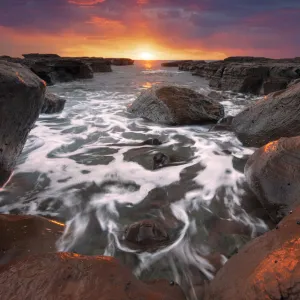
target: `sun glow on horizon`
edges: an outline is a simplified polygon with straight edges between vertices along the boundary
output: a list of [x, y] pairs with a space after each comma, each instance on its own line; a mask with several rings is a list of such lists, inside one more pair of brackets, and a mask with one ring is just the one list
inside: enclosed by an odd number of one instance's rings
[[154, 55], [152, 53], [148, 52], [142, 52], [139, 54], [139, 58], [143, 60], [152, 60], [154, 59]]

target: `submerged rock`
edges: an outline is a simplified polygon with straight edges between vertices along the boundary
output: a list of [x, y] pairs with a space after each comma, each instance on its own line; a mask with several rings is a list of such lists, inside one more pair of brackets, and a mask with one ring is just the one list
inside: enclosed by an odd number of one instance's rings
[[212, 122], [216, 123], [220, 119], [224, 116], [224, 109], [221, 104], [201, 94], [189, 89], [175, 86], [160, 86], [151, 88], [143, 92], [132, 104], [127, 110], [137, 116], [159, 123], [170, 125], [179, 125], [200, 124]]
[[28, 134], [39, 115], [44, 100], [45, 84], [42, 80], [26, 68], [18, 64], [0, 60], [0, 187], [3, 186], [8, 179], [15, 165], [17, 159], [22, 150], [27, 138]]
[[281, 137], [290, 137], [300, 135], [300, 83], [296, 83], [285, 90], [276, 92], [257, 102], [238, 114], [233, 121], [233, 129], [238, 137], [245, 146], [253, 146], [255, 147], [264, 145], [269, 142], [276, 140]]
[[298, 207], [291, 215], [286, 217], [278, 226], [278, 228], [268, 232], [250, 242], [228, 261], [211, 282], [205, 294], [204, 300], [218, 299], [219, 300], [230, 300], [234, 299], [245, 300], [251, 300], [272, 299], [276, 300], [287, 299], [300, 299], [300, 291], [299, 287], [300, 281], [300, 247], [299, 232], [300, 208]]
[[125, 229], [124, 239], [126, 243], [135, 248], [145, 248], [150, 251], [157, 247], [161, 245], [168, 245], [170, 238], [166, 229], [162, 222], [155, 220], [142, 220], [142, 221], [134, 223], [127, 227]]
[[64, 224], [41, 217], [28, 215], [26, 216], [0, 214], [0, 265], [8, 263], [17, 258], [23, 257], [29, 254], [38, 254], [56, 251], [56, 243], [62, 234], [64, 229]]
[[64, 108], [66, 100], [62, 98], [47, 91], [46, 90], [45, 96], [44, 103], [41, 110], [41, 113], [48, 114], [57, 113], [61, 112]]
[[272, 142], [257, 150], [249, 159], [245, 167], [245, 173], [248, 184], [269, 214], [273, 221], [278, 222], [292, 210], [296, 206], [300, 205], [300, 200], [299, 196], [300, 192], [300, 137], [284, 138], [277, 141]]
[[96, 299], [101, 300], [115, 299], [130, 300], [138, 300], [142, 299], [147, 300], [184, 300], [185, 298], [180, 288], [177, 284], [171, 285], [167, 280], [156, 280], [149, 282], [143, 282], [134, 277], [129, 270], [112, 257], [98, 256], [84, 256], [76, 254], [66, 253], [50, 253], [42, 255], [33, 255], [0, 268], [1, 300], [9, 300], [13, 299], [18, 300], [28, 299], [35, 300], [40, 299], [47, 300], [54, 299], [61, 300], [65, 299], [80, 300], [84, 299], [88, 300], [92, 300]]

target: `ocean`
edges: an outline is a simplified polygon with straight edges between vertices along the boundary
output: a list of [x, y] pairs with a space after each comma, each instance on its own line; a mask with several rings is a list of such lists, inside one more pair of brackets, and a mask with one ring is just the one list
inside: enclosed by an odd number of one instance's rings
[[[41, 115], [31, 132], [10, 182], [0, 193], [0, 213], [37, 214], [66, 223], [64, 235], [57, 243], [58, 251], [70, 251], [90, 255], [108, 255], [117, 257], [131, 268], [136, 275], [144, 279], [165, 278], [178, 282], [186, 289], [192, 289], [194, 274], [202, 274], [207, 280], [214, 276], [214, 266], [210, 258], [218, 254], [224, 262], [241, 246], [252, 238], [268, 230], [256, 200], [247, 187], [242, 168], [246, 158], [253, 153], [254, 149], [243, 147], [231, 131], [212, 131], [210, 125], [169, 127], [156, 124], [134, 117], [126, 111], [127, 106], [144, 90], [156, 84], [173, 84], [187, 87], [208, 95], [210, 91], [207, 81], [175, 68], [162, 68], [159, 61], [147, 62], [137, 61], [134, 66], [113, 67], [113, 73], [97, 73], [93, 79], [59, 84], [49, 87], [50, 91], [68, 99], [64, 111], [53, 115]], [[138, 248], [125, 242], [126, 227], [137, 221], [162, 219], [168, 227], [168, 243]], [[222, 102], [227, 115], [234, 115], [256, 99], [247, 95], [229, 93], [230, 99]], [[165, 153], [177, 162], [156, 170], [152, 170], [151, 159], [156, 152]], [[159, 146], [140, 144], [151, 138], [157, 138], [163, 143]]]

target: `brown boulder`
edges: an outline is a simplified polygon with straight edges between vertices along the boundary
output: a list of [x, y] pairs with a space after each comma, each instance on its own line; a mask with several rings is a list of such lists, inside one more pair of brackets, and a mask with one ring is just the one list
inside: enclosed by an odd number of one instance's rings
[[66, 99], [60, 97], [47, 91], [46, 90], [45, 96], [44, 103], [41, 110], [41, 113], [48, 114], [58, 113], [62, 111], [64, 108], [66, 101]]
[[250, 242], [228, 261], [211, 282], [208, 289], [206, 291], [205, 300], [231, 300], [235, 299], [242, 300], [280, 300], [284, 299], [295, 300], [300, 299], [300, 242], [299, 238], [300, 230], [300, 206], [291, 215], [286, 217], [278, 226], [278, 228], [268, 232]]
[[132, 113], [136, 116], [147, 119], [153, 122], [171, 125], [184, 125], [210, 123], [215, 123], [224, 116], [224, 107], [218, 102], [206, 96], [187, 88], [172, 86], [155, 86], [141, 93], [128, 109]]
[[273, 93], [255, 103], [247, 108], [236, 116], [233, 121], [233, 130], [244, 145], [253, 147], [262, 146], [281, 137], [288, 137], [300, 135], [300, 83], [297, 83], [284, 90]]
[[161, 300], [186, 299], [178, 285], [174, 285], [164, 280], [158, 280], [150, 282], [142, 282], [135, 278], [128, 269], [121, 265], [116, 259], [111, 257], [97, 256], [91, 257], [68, 253], [51, 253], [40, 255], [34, 255], [5, 266], [0, 267], [0, 300], [21, 300], [25, 299], [36, 300], [48, 300], [52, 299], [61, 300], [69, 299], [76, 300], [115, 300]]
[[8, 215], [0, 214], [0, 265], [7, 263], [13, 259], [23, 257], [28, 255], [49, 252], [55, 252], [56, 248], [55, 244], [61, 235], [64, 229], [64, 224], [41, 217], [37, 216], [29, 216]]
[[248, 184], [260, 201], [272, 219], [276, 222], [280, 221], [285, 216], [289, 213], [289, 211], [300, 204], [299, 196], [300, 192], [300, 137], [284, 138], [277, 141], [272, 142], [257, 150], [249, 159], [245, 167], [245, 173]]

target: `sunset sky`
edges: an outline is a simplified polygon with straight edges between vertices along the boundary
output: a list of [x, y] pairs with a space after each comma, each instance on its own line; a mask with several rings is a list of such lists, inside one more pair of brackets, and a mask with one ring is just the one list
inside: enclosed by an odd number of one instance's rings
[[300, 36], [298, 32], [300, 25], [300, 0], [0, 0], [0, 55], [19, 56], [23, 53], [35, 52], [46, 53], [57, 53], [63, 56], [90, 56], [143, 58], [164, 59], [220, 59], [234, 55], [247, 55], [277, 57], [289, 57], [300, 56]]

